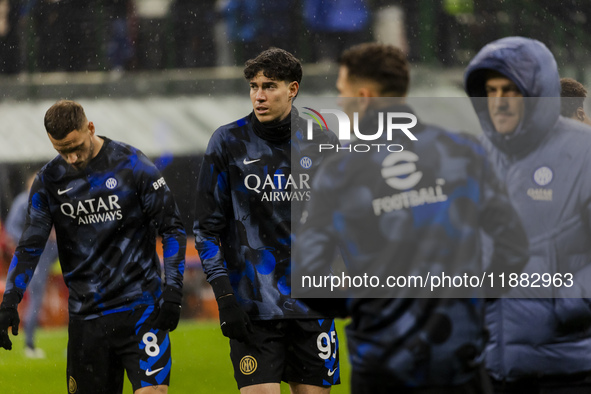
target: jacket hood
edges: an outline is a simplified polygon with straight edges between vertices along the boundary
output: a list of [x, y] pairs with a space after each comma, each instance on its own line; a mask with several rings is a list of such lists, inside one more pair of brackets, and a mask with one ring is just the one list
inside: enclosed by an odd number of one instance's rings
[[[467, 67], [464, 77], [464, 84], [466, 92], [472, 98], [472, 103], [479, 119], [485, 135], [497, 148], [506, 153], [517, 155], [527, 154], [534, 149], [552, 129], [560, 114], [560, 79], [556, 62], [552, 54], [544, 44], [536, 40], [522, 37], [507, 37], [490, 43], [480, 50]], [[494, 70], [504, 75], [515, 83], [525, 98], [524, 117], [514, 132], [507, 135], [497, 133], [489, 116], [486, 97], [485, 80], [487, 70]]]

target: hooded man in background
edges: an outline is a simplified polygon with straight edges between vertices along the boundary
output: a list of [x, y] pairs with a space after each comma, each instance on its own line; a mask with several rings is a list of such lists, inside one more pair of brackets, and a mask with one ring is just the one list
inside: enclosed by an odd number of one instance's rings
[[[591, 164], [591, 135], [583, 123], [576, 123], [560, 116], [560, 80], [555, 59], [546, 46], [538, 41], [521, 37], [509, 37], [487, 44], [470, 63], [465, 72], [465, 88], [472, 101], [484, 132], [483, 142], [499, 178], [506, 184], [510, 198], [518, 213], [527, 233], [530, 247], [530, 258], [524, 271], [511, 286], [510, 299], [496, 299], [488, 303], [486, 318], [490, 334], [485, 363], [497, 393], [589, 393], [591, 388], [591, 306], [584, 289], [589, 277], [591, 257], [590, 228], [591, 198], [591, 178], [583, 176]], [[540, 278], [561, 279], [555, 282], [542, 284]]]

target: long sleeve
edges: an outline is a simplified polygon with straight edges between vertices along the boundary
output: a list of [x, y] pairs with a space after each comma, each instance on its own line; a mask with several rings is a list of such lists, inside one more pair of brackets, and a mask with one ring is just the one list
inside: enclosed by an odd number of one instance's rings
[[299, 277], [305, 275], [331, 275], [331, 265], [337, 250], [337, 238], [334, 232], [333, 211], [326, 208], [331, 206], [336, 192], [330, 189], [331, 177], [328, 173], [326, 167], [322, 167], [317, 173], [313, 183], [311, 198], [302, 216], [302, 222], [296, 239], [294, 257], [295, 264], [294, 269], [294, 277]]
[[528, 239], [518, 215], [511, 203], [504, 186], [499, 181], [490, 165], [484, 165], [483, 170], [483, 181], [482, 194], [483, 202], [480, 214], [480, 224], [493, 243], [492, 257], [488, 268], [496, 272], [518, 273], [524, 268], [528, 260]]
[[217, 278], [228, 276], [224, 260], [224, 255], [221, 247], [220, 238], [221, 234], [226, 228], [227, 214], [230, 202], [230, 191], [227, 166], [224, 160], [223, 145], [219, 133], [215, 133], [210, 141], [201, 168], [197, 186], [197, 193], [198, 197], [196, 209], [196, 219], [194, 223], [195, 245], [201, 259], [207, 279], [210, 283]]
[[138, 173], [141, 192], [141, 199], [144, 211], [154, 220], [158, 233], [162, 238], [165, 275], [165, 284], [182, 290], [185, 265], [186, 239], [186, 233], [176, 204], [172, 193], [159, 171], [144, 155], [140, 155], [140, 164], [135, 168]]

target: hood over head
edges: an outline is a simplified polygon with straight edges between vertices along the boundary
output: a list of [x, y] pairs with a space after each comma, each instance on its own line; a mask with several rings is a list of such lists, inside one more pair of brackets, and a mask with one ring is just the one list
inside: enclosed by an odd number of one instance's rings
[[[518, 155], [526, 154], [534, 149], [553, 128], [560, 114], [560, 79], [556, 62], [553, 55], [545, 45], [537, 40], [521, 37], [508, 37], [491, 42], [483, 47], [470, 63], [465, 71], [464, 80], [465, 89], [468, 95], [473, 98], [472, 103], [477, 114], [486, 137], [499, 149], [506, 153]], [[489, 114], [486, 97], [485, 83], [488, 70], [493, 70], [502, 74], [515, 83], [525, 98], [525, 104], [523, 118], [513, 133], [504, 135], [496, 132]]]

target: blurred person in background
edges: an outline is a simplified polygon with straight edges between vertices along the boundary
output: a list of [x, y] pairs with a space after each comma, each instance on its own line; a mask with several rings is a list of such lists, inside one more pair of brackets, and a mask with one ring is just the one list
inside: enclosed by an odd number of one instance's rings
[[100, 56], [97, 24], [100, 18], [100, 0], [36, 0], [31, 10], [34, 18], [34, 28], [37, 52], [36, 69], [43, 72], [56, 71], [93, 71], [98, 69]]
[[20, 39], [19, 34], [21, 30], [20, 23], [23, 14], [23, 10], [26, 0], [0, 0], [0, 73], [11, 74], [20, 72], [22, 67], [20, 53]]
[[[482, 140], [497, 174], [507, 188], [511, 201], [525, 228], [529, 241], [529, 260], [520, 279], [531, 277], [531, 282], [521, 281], [507, 293], [508, 298], [491, 299], [487, 304], [486, 321], [490, 336], [486, 352], [486, 365], [497, 393], [533, 394], [546, 393], [582, 394], [591, 392], [591, 299], [589, 293], [591, 278], [591, 179], [588, 175], [591, 164], [591, 133], [586, 125], [560, 116], [560, 80], [557, 64], [551, 51], [540, 41], [522, 37], [507, 37], [490, 43], [481, 49], [467, 67], [464, 78], [465, 90], [470, 97], [484, 133]], [[534, 286], [535, 275], [565, 278], [564, 284], [548, 286]]]
[[106, 21], [107, 36], [106, 45], [106, 53], [108, 61], [108, 69], [118, 72], [129, 68], [131, 62], [134, 57], [134, 40], [132, 37], [132, 30], [130, 27], [134, 25], [134, 5], [132, 0], [103, 0], [103, 14]]
[[201, 67], [212, 67], [216, 65], [216, 52], [214, 38], [214, 29], [217, 17], [216, 8], [216, 0], [203, 0], [198, 2], [193, 0], [174, 0], [170, 7], [170, 16], [172, 20], [173, 30], [173, 42], [174, 50], [172, 55], [174, 67], [182, 68]]
[[61, 12], [62, 5], [59, 0], [36, 0], [31, 9], [33, 17], [34, 32], [36, 52], [35, 69], [42, 72], [48, 72], [62, 70], [66, 69], [63, 63], [65, 59], [64, 49], [65, 33], [63, 29], [63, 15]]
[[[418, 121], [410, 130], [417, 139], [413, 141], [401, 133], [375, 139], [376, 145], [400, 144], [404, 151], [392, 152], [382, 148], [360, 154], [344, 152], [324, 160], [312, 184], [312, 194], [302, 219], [303, 223], [297, 234], [294, 258], [304, 275], [325, 275], [339, 246], [349, 276], [372, 275], [384, 280], [395, 275], [416, 275], [443, 270], [448, 274], [480, 271], [482, 249], [478, 240], [481, 229], [495, 236], [494, 270], [518, 273], [527, 260], [527, 242], [525, 234], [505, 190], [493, 172], [480, 144], [470, 134], [453, 132]], [[487, 393], [490, 386], [482, 365], [482, 352], [487, 341], [483, 320], [483, 301], [473, 292], [463, 293], [464, 298], [435, 297], [409, 298], [408, 294], [364, 290], [345, 299], [325, 298], [301, 298], [313, 308], [329, 312], [336, 310], [342, 316], [351, 316], [351, 324], [347, 326], [347, 340], [352, 367], [351, 391], [356, 394], [396, 393], [407, 394], [452, 394]], [[380, 113], [414, 114], [405, 101], [410, 79], [408, 62], [400, 49], [390, 45], [367, 43], [352, 47], [341, 54], [337, 86], [343, 109], [351, 119], [354, 113], [360, 119], [358, 130], [377, 130]], [[402, 195], [408, 195], [408, 204], [384, 203]], [[441, 197], [426, 195], [437, 187], [441, 187]], [[412, 166], [413, 173], [404, 172], [403, 166]], [[384, 175], [386, 170], [393, 170], [389, 176]]]
[[307, 31], [311, 36], [311, 41], [313, 52], [313, 62], [336, 62], [340, 53], [347, 48], [370, 39], [371, 14], [368, 0], [337, 0], [333, 1], [317, 0], [303, 0], [303, 11], [304, 25]]
[[[36, 347], [34, 338], [36, 329], [38, 326], [40, 313], [42, 308], [46, 285], [47, 280], [53, 264], [57, 261], [58, 257], [57, 243], [55, 237], [55, 232], [52, 231], [46, 244], [43, 252], [40, 257], [32, 279], [28, 286], [29, 292], [29, 301], [24, 318], [25, 340], [25, 356], [29, 358], [45, 358], [45, 352], [40, 348]], [[5, 223], [7, 232], [10, 236], [14, 245], [17, 245], [20, 238], [25, 227], [28, 207], [29, 195], [30, 190], [35, 177], [34, 173], [27, 178], [24, 190], [15, 197]]]
[[170, 54], [167, 47], [172, 45], [170, 34], [172, 32], [167, 29], [168, 25], [169, 9], [172, 0], [132, 0], [137, 20], [137, 39], [135, 55], [137, 59], [135, 65], [140, 70], [156, 70], [163, 69], [170, 65], [168, 58]]
[[235, 56], [235, 64], [242, 65], [254, 53], [259, 53], [272, 46], [281, 48], [293, 53], [298, 49], [298, 43], [296, 37], [298, 33], [295, 29], [296, 24], [292, 13], [297, 9], [297, 0], [278, 1], [274, 0], [228, 0], [222, 10], [222, 15], [226, 22], [227, 26], [228, 37], [232, 43]]
[[580, 121], [591, 126], [591, 119], [586, 114], [584, 108], [584, 103], [587, 96], [587, 90], [581, 83], [571, 78], [561, 78], [560, 82], [561, 84], [561, 115], [572, 119]]

